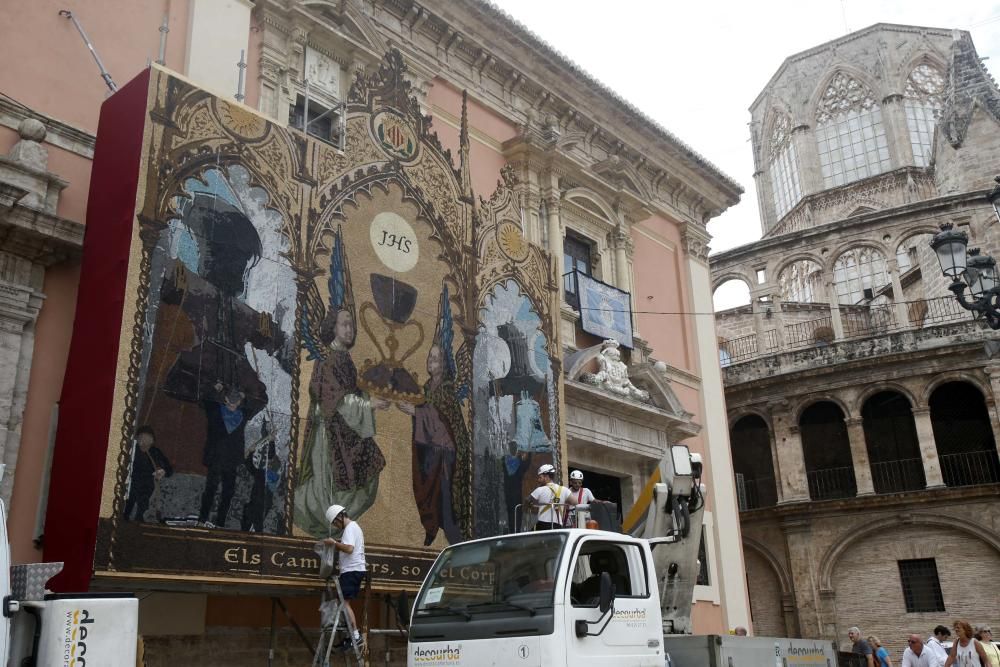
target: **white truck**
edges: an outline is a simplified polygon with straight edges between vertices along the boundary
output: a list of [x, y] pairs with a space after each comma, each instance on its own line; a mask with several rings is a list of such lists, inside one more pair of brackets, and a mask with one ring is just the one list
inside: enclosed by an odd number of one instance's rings
[[[11, 561], [4, 502], [0, 501], [0, 598], [2, 602], [2, 623], [0, 627], [0, 665], [8, 667], [135, 667], [136, 661], [138, 622], [138, 601], [133, 594], [115, 593], [54, 594], [45, 590], [45, 584], [62, 569], [62, 563], [38, 563], [10, 566]], [[0, 479], [4, 469], [0, 465]]]
[[[591, 664], [634, 666], [645, 665], [755, 667], [836, 666], [836, 654], [832, 643], [790, 639], [769, 639], [767, 651], [749, 650], [764, 640], [748, 637], [744, 659], [723, 661], [722, 638], [690, 638], [692, 596], [699, 568], [697, 556], [704, 506], [700, 459], [683, 446], [674, 446], [661, 464], [658, 481], [654, 479], [647, 517], [638, 537], [600, 530], [575, 528], [504, 535], [457, 544], [442, 551], [427, 576], [416, 599], [409, 621], [408, 666], [460, 666], [549, 667]], [[577, 510], [578, 526], [586, 520], [586, 511]], [[671, 661], [671, 642], [677, 638], [676, 657]], [[798, 654], [808, 656], [805, 663], [794, 658]], [[746, 638], [726, 637], [727, 644]]]

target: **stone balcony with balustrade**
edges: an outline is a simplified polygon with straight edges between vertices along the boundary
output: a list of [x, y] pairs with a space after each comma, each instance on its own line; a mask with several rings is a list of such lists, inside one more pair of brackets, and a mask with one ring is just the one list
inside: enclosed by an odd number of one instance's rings
[[932, 347], [945, 343], [949, 338], [975, 336], [981, 332], [981, 325], [949, 295], [897, 304], [838, 306], [839, 323], [835, 323], [830, 306], [824, 303], [783, 303], [781, 317], [777, 317], [766, 303], [759, 304], [757, 310], [748, 305], [716, 313], [720, 331], [756, 329], [751, 333], [729, 338], [719, 336], [720, 361], [727, 386], [779, 373], [805, 370], [809, 365], [826, 366], [837, 361], [860, 358], [875, 353], [902, 352], [918, 347]]

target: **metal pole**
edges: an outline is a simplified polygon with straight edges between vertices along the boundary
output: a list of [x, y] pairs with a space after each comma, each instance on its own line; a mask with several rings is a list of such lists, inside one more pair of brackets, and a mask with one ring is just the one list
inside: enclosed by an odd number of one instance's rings
[[245, 98], [244, 92], [245, 80], [245, 71], [247, 66], [245, 60], [245, 50], [241, 50], [241, 54], [239, 62], [237, 63], [238, 71], [238, 81], [237, 92], [234, 98], [241, 103]]
[[165, 65], [165, 56], [167, 40], [167, 36], [169, 32], [169, 12], [164, 14], [163, 21], [160, 27], [159, 26], [160, 38], [157, 63], [161, 65]]
[[275, 653], [275, 642], [277, 630], [276, 626], [277, 604], [276, 598], [271, 598], [271, 621], [267, 667], [272, 667]]
[[60, 10], [59, 15], [69, 19], [75, 26], [93, 57], [100, 70], [101, 75], [109, 89], [113, 92], [117, 92], [118, 88], [112, 79], [111, 75], [106, 69], [95, 49], [84, 30], [71, 11], [67, 10]]

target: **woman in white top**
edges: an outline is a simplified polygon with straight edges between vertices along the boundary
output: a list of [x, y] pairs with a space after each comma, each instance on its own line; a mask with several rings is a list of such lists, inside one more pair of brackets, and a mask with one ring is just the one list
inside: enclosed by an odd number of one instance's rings
[[956, 635], [956, 639], [953, 644], [944, 667], [951, 667], [955, 665], [959, 667], [986, 667], [989, 663], [983, 648], [973, 636], [972, 626], [966, 620], [958, 620], [953, 625]]

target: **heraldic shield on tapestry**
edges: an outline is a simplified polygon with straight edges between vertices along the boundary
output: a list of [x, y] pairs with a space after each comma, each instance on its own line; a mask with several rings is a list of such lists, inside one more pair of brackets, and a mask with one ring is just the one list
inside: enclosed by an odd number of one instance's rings
[[[464, 97], [459, 157], [444, 150], [410, 92], [401, 55], [393, 50], [374, 73], [356, 76], [347, 102], [345, 150], [280, 125], [155, 67], [147, 72], [142, 142], [114, 388], [93, 564], [97, 574], [292, 581], [315, 576], [313, 543], [330, 532], [323, 513], [330, 504], [342, 504], [364, 527], [375, 584], [416, 584], [439, 548], [465, 539], [513, 530], [514, 510], [534, 484], [533, 469], [545, 462], [560, 463], [558, 292], [549, 256], [525, 240], [511, 171], [505, 168], [489, 200], [472, 193]], [[101, 152], [112, 140], [99, 135], [97, 171]], [[61, 430], [56, 458], [68, 447]]]

